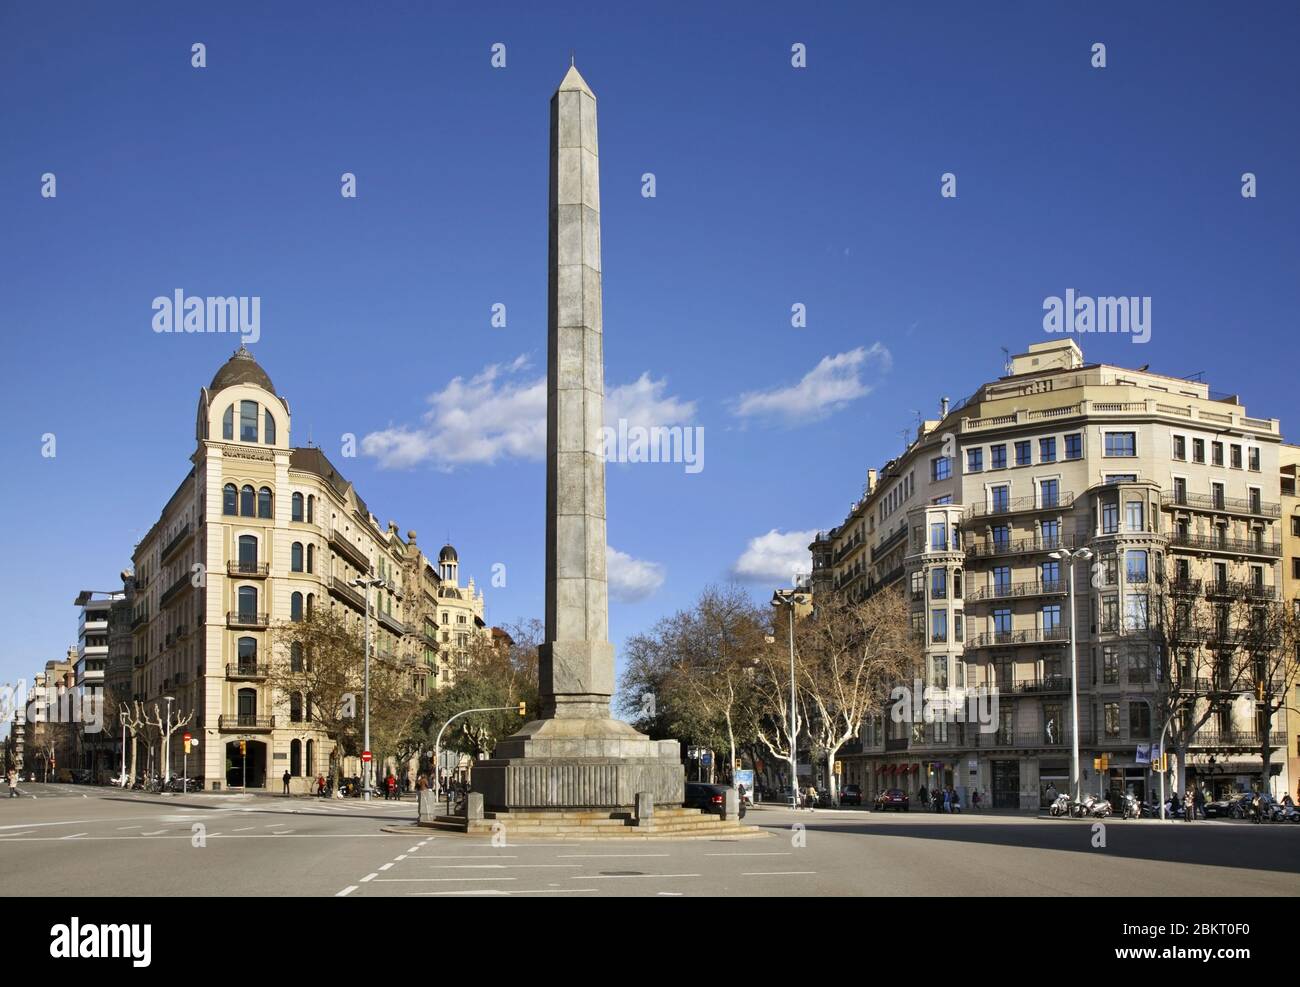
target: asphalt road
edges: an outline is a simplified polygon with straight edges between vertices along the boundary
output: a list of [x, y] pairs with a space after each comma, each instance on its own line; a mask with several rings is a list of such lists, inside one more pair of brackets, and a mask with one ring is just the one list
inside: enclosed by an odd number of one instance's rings
[[394, 834], [383, 830], [413, 819], [414, 803], [335, 801], [255, 795], [158, 796], [65, 785], [24, 785], [24, 799], [0, 799], [0, 895], [423, 896], [486, 895], [585, 896], [795, 895], [800, 896], [907, 895], [1125, 896], [1294, 895], [1300, 887], [1300, 825], [1109, 819], [1099, 831], [1092, 822], [999, 815], [880, 814], [855, 810], [799, 811], [760, 807], [745, 818], [768, 834], [759, 839], [690, 841], [518, 842], [468, 837], [423, 830]]

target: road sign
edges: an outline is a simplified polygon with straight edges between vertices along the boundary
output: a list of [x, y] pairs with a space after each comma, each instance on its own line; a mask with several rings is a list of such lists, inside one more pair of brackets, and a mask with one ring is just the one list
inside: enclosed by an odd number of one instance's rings
[[372, 753], [368, 750], [362, 752], [361, 756], [361, 760], [365, 763], [371, 762], [372, 758]]
[[702, 764], [707, 766], [711, 763], [712, 757], [711, 753], [704, 752], [706, 753], [702, 753], [700, 759]]

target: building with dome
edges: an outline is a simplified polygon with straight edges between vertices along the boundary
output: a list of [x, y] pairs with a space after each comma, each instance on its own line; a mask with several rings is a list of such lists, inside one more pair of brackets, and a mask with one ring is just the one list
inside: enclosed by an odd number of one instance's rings
[[[355, 489], [319, 448], [291, 446], [291, 408], [250, 352], [241, 346], [199, 393], [191, 467], [134, 553], [135, 589], [132, 616], [132, 693], [151, 705], [171, 695], [175, 708], [196, 713], [187, 728], [200, 742], [187, 763], [190, 776], [201, 776], [208, 791], [240, 786], [257, 787], [278, 786], [286, 768], [294, 791], [306, 791], [317, 773], [328, 772], [335, 745], [312, 724], [305, 696], [275, 694], [268, 673], [271, 662], [285, 657], [271, 654], [271, 629], [280, 623], [303, 619], [320, 606], [345, 608], [360, 620], [365, 611], [364, 592], [353, 584], [361, 576], [381, 578], [385, 586], [371, 591], [373, 656], [402, 662], [418, 695], [450, 685], [466, 663], [473, 638], [492, 639], [484, 620], [484, 598], [472, 580], [460, 585], [456, 549], [445, 545], [436, 564], [421, 551], [414, 530], [402, 537], [394, 521], [382, 526]], [[173, 743], [173, 770], [179, 772], [182, 743]], [[360, 773], [351, 757], [342, 764], [345, 773]]]

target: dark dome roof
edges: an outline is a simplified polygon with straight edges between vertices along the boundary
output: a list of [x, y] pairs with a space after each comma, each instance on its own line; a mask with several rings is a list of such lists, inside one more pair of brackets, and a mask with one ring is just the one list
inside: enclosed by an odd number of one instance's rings
[[209, 390], [214, 394], [228, 387], [240, 384], [254, 384], [275, 395], [275, 389], [269, 377], [242, 344], [228, 361], [218, 370], [211, 383]]
[[455, 549], [449, 543], [440, 550], [439, 559], [440, 562], [458, 562], [458, 555]]

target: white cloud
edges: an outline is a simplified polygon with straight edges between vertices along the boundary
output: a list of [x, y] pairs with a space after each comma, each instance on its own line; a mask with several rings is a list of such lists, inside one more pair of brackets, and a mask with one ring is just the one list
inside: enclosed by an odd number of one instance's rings
[[[531, 375], [527, 358], [521, 355], [508, 364], [492, 364], [468, 381], [458, 376], [426, 399], [430, 407], [417, 425], [397, 425], [365, 435], [361, 442], [361, 453], [376, 458], [381, 468], [408, 468], [427, 463], [444, 470], [468, 464], [490, 464], [504, 458], [539, 460], [546, 455], [546, 378]], [[695, 403], [665, 395], [666, 379], [654, 380], [645, 371], [636, 381], [610, 389], [606, 394], [605, 419], [615, 425], [620, 417], [628, 419], [630, 425], [669, 425], [683, 422], [695, 414]]]
[[811, 557], [808, 547], [817, 534], [817, 530], [781, 532], [774, 528], [767, 533], [750, 539], [747, 547], [731, 568], [737, 578], [748, 581], [788, 585], [796, 574], [807, 575], [811, 570]]
[[607, 577], [610, 596], [617, 601], [628, 603], [641, 601], [652, 595], [665, 581], [665, 571], [661, 564], [634, 558], [607, 545]]
[[776, 419], [791, 425], [822, 419], [843, 408], [850, 402], [871, 393], [872, 386], [863, 382], [861, 374], [874, 362], [881, 373], [888, 372], [893, 364], [891, 354], [882, 344], [876, 343], [868, 347], [859, 347], [847, 352], [825, 357], [796, 384], [764, 391], [746, 392], [739, 397], [734, 413], [740, 417]]

